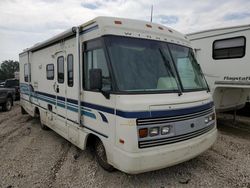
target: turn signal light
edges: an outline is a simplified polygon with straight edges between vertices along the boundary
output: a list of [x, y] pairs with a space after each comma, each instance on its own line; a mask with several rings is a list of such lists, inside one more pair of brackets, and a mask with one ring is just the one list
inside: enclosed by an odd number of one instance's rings
[[143, 129], [139, 129], [139, 137], [142, 138], [143, 138], [148, 136], [148, 129], [146, 128], [141, 128]]

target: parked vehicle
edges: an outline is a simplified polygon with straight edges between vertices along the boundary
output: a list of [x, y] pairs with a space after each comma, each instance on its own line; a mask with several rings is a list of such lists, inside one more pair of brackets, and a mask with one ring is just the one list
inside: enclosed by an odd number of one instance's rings
[[115, 168], [125, 172], [134, 174], [159, 169], [180, 163], [195, 157], [210, 148], [216, 139], [217, 133], [215, 117], [215, 111], [211, 95], [203, 75], [194, 57], [190, 42], [180, 33], [162, 25], [148, 22], [118, 18], [99, 17], [86, 23], [68, 30], [63, 33], [27, 49], [19, 55], [20, 63], [21, 103], [22, 113], [27, 112], [32, 116], [40, 117], [42, 129], [50, 128], [80, 148], [93, 147], [99, 164], [106, 170], [111, 171]]
[[13, 88], [15, 91], [15, 99], [18, 100], [20, 99], [20, 91], [19, 80], [17, 79], [7, 79], [5, 82], [3, 87], [6, 88]]
[[13, 101], [15, 100], [15, 90], [10, 88], [0, 88], [0, 106], [1, 106], [3, 111], [10, 111], [13, 105]]
[[250, 68], [250, 25], [244, 25], [242, 26], [228, 27], [209, 30], [188, 34], [187, 36], [191, 41], [191, 43], [195, 50], [197, 59], [200, 64], [206, 78], [213, 94], [213, 98], [215, 103], [215, 107], [217, 111], [223, 111], [236, 110], [242, 108], [245, 104], [250, 91], [250, 76], [249, 72]]

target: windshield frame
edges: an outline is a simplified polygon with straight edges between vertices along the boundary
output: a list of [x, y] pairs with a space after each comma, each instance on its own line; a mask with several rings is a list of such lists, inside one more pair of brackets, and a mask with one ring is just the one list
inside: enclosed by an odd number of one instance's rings
[[[169, 53], [171, 57], [171, 65], [172, 67], [173, 65], [176, 78], [176, 81], [179, 89], [177, 90], [140, 90], [131, 91], [125, 90], [119, 90], [118, 86], [117, 85], [117, 81], [114, 73], [114, 69], [111, 61], [110, 54], [108, 48], [109, 42], [108, 38], [111, 36], [126, 38], [133, 38], [131, 37], [116, 35], [105, 35], [93, 40], [100, 40], [101, 44], [101, 48], [103, 48], [107, 63], [108, 68], [110, 73], [111, 81], [111, 90], [106, 92], [108, 92], [111, 94], [136, 94], [134, 95], [141, 94], [158, 94], [171, 93], [175, 94], [179, 93], [180, 94], [183, 92], [192, 92], [205, 91], [209, 91], [209, 87], [208, 86], [204, 75], [202, 71], [200, 70], [202, 76], [205, 81], [207, 88], [195, 89], [184, 89], [182, 83], [180, 79], [179, 73], [177, 70], [177, 68], [172, 56], [172, 54], [169, 48], [169, 44], [173, 44], [188, 48], [192, 50], [193, 51], [191, 47], [186, 46], [174, 43], [156, 40], [139, 38], [134, 39], [147, 40], [159, 42], [159, 45], [166, 45], [168, 48]], [[193, 59], [197, 65], [198, 67], [199, 65], [195, 57], [193, 55]], [[99, 92], [101, 91], [90, 90], [86, 90], [89, 91], [95, 92]], [[165, 57], [165, 53], [164, 51], [164, 55]], [[84, 53], [84, 52], [85, 51], [81, 52]]]

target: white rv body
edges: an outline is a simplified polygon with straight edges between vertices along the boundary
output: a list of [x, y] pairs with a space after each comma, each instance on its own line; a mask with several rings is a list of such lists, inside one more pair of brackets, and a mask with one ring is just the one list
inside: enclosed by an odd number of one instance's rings
[[[84, 58], [89, 53], [95, 53], [91, 50], [96, 45], [95, 41], [103, 40], [103, 36], [133, 40], [168, 42], [191, 48], [189, 41], [181, 34], [164, 26], [148, 22], [117, 18], [99, 17], [80, 26], [79, 43], [76, 38], [75, 28], [25, 50], [20, 56], [20, 66], [21, 106], [32, 116], [39, 115], [42, 123], [49, 127], [81, 149], [85, 149], [91, 135], [99, 138], [105, 147], [108, 163], [118, 169], [128, 173], [139, 173], [167, 167], [193, 158], [208, 149], [215, 142], [217, 133], [216, 122], [212, 117], [215, 111], [211, 95], [206, 89], [179, 93], [173, 92], [135, 93], [111, 92], [109, 98], [99, 91], [88, 90], [83, 88], [83, 66], [87, 66]], [[169, 135], [148, 136], [139, 139], [139, 129], [144, 128], [148, 130], [155, 127], [161, 130], [163, 126], [169, 126]], [[67, 74], [67, 60], [69, 53], [74, 56], [73, 86], [68, 86], [67, 79], [71, 73]], [[59, 70], [60, 62], [64, 62], [64, 70]], [[110, 57], [106, 52], [105, 57], [107, 61]], [[52, 78], [52, 66], [55, 72]], [[61, 83], [64, 73], [64, 83]], [[80, 84], [80, 96], [78, 92]], [[90, 50], [85, 53], [86, 48]], [[78, 51], [80, 56], [78, 62]], [[139, 51], [141, 49], [131, 49]]]
[[[204, 74], [212, 91], [216, 110], [221, 111], [236, 110], [244, 107], [248, 95], [250, 90], [250, 46], [250, 25], [243, 25], [241, 26], [231, 27], [208, 30], [189, 34], [186, 35], [190, 40], [192, 45], [194, 48], [196, 53], [196, 57], [202, 68]], [[228, 55], [221, 55], [225, 57], [220, 57], [213, 53], [217, 50], [222, 50], [223, 45], [227, 49]], [[215, 49], [219, 47], [220, 49]], [[241, 42], [238, 44], [236, 43]]]

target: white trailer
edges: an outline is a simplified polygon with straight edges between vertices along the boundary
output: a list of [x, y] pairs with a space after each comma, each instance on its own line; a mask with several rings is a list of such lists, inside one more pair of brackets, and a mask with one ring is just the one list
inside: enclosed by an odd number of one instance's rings
[[117, 18], [99, 17], [82, 25], [75, 27], [44, 42], [38, 44], [24, 51], [20, 56], [21, 108], [23, 113], [27, 112], [33, 116], [40, 117], [42, 129], [50, 128], [83, 150], [88, 146], [95, 148], [97, 159], [103, 168], [110, 171], [115, 168], [128, 173], [139, 173], [167, 167], [193, 158], [205, 151], [215, 142], [217, 133], [215, 117], [215, 109], [210, 92], [203, 76], [195, 61], [189, 41], [180, 33], [164, 26], [148, 22]]
[[187, 35], [191, 42], [191, 43], [195, 50], [197, 59], [201, 66], [204, 74], [213, 94], [213, 98], [215, 103], [215, 107], [217, 111], [221, 111], [236, 110], [244, 107], [248, 95], [250, 90], [250, 24], [241, 26], [222, 28], [209, 30], [188, 34]]

